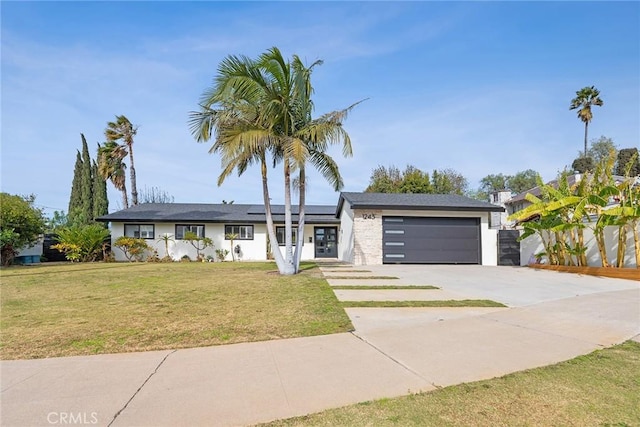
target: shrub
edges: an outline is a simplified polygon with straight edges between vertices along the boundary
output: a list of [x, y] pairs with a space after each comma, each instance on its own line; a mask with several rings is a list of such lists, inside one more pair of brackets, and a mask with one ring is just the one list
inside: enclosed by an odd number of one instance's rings
[[122, 250], [125, 256], [130, 262], [143, 260], [146, 252], [151, 250], [151, 249], [144, 239], [121, 236], [114, 242], [114, 246]]
[[157, 250], [154, 249], [151, 254], [149, 254], [146, 260], [146, 262], [161, 262], [161, 260], [158, 254]]
[[109, 236], [110, 232], [99, 224], [90, 224], [90, 225], [63, 227], [58, 230], [58, 243], [50, 247], [64, 253], [66, 258], [71, 261], [88, 262], [97, 260], [103, 252], [105, 241]]
[[183, 262], [191, 262], [191, 260], [189, 256], [188, 255], [184, 255], [182, 256], [180, 261]]
[[0, 255], [3, 267], [11, 264], [17, 252], [26, 247], [32, 246], [44, 231], [45, 227], [45, 220], [41, 210], [33, 206], [35, 196], [24, 197], [5, 193], [0, 193]]
[[229, 253], [229, 250], [223, 249], [219, 249], [215, 250], [216, 255], [220, 262], [225, 261], [226, 258]]

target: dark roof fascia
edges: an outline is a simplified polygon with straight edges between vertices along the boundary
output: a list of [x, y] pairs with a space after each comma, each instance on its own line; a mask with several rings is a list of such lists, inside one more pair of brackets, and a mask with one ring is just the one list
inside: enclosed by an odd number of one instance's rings
[[502, 212], [506, 209], [500, 206], [486, 207], [458, 206], [428, 206], [406, 205], [392, 205], [382, 204], [378, 205], [374, 204], [353, 204], [349, 206], [353, 209], [366, 209], [389, 210], [412, 210], [435, 211], [461, 211], [484, 212]]
[[[122, 218], [107, 220], [97, 218], [95, 219], [103, 222], [135, 224], [139, 223], [160, 224], [160, 223], [167, 224], [245, 224], [249, 225], [258, 224], [266, 224], [266, 218], [257, 218], [249, 220], [245, 219], [212, 220], [176, 219], [148, 220], [150, 219], [120, 219]], [[325, 219], [305, 219], [305, 224], [309, 225], [318, 224], [339, 224], [340, 221], [331, 216]], [[284, 223], [284, 220], [280, 220], [279, 218], [274, 218], [274, 224]], [[297, 219], [292, 217], [292, 223], [297, 223]]]

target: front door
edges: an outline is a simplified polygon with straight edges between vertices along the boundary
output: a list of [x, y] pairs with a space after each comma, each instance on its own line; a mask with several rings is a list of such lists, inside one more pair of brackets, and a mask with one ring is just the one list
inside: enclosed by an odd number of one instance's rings
[[314, 229], [315, 239], [315, 258], [337, 258], [337, 227], [317, 227]]

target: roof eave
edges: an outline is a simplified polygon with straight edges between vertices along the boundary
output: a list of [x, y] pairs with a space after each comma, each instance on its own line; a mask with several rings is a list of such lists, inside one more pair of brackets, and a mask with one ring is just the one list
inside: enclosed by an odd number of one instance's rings
[[479, 212], [503, 212], [506, 210], [500, 206], [488, 207], [455, 206], [427, 206], [405, 205], [386, 205], [364, 204], [354, 204], [350, 207], [353, 209], [366, 209], [389, 210], [413, 210], [436, 211], [456, 211]]

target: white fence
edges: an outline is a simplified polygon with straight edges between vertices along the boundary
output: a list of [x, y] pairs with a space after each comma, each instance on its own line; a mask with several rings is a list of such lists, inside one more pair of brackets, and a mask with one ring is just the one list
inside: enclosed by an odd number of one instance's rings
[[[535, 254], [542, 252], [544, 248], [538, 235], [533, 235], [521, 241], [521, 265], [526, 265], [535, 261]], [[587, 247], [586, 254], [588, 265], [596, 267], [602, 266], [597, 244], [593, 232], [590, 228], [584, 228], [584, 240]], [[611, 265], [615, 265], [617, 253], [618, 235], [618, 226], [610, 226], [605, 228], [604, 234], [608, 260]], [[627, 242], [624, 263], [624, 267], [636, 267], [633, 234], [630, 229], [627, 233]], [[640, 231], [640, 224], [638, 227]]]

